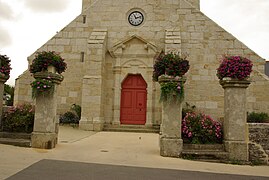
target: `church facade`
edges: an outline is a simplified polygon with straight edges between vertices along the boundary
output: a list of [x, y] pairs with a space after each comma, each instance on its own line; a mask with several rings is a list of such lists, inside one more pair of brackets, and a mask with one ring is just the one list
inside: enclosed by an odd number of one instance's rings
[[[105, 125], [119, 126], [124, 125], [144, 125], [149, 127], [160, 124], [161, 120], [160, 88], [158, 83], [152, 81], [154, 59], [162, 51], [168, 52], [172, 51], [187, 53], [190, 64], [190, 71], [186, 74], [187, 80], [185, 87], [185, 101], [217, 119], [223, 117], [224, 101], [224, 93], [216, 75], [216, 70], [223, 55], [239, 55], [244, 56], [252, 60], [254, 64], [254, 70], [251, 76], [252, 83], [247, 92], [247, 111], [269, 112], [269, 78], [263, 73], [265, 61], [249, 48], [206, 16], [200, 10], [200, 0], [141, 0], [137, 1], [129, 0], [83, 0], [82, 13], [41, 47], [36, 51], [56, 51], [64, 58], [68, 66], [67, 72], [63, 73], [65, 78], [58, 90], [58, 114], [62, 114], [69, 110], [72, 104], [82, 105], [82, 116], [80, 122], [80, 128], [88, 130], [102, 130]], [[15, 94], [15, 104], [32, 102], [30, 84], [33, 79], [27, 69], [16, 81]], [[28, 59], [29, 65], [34, 58], [34, 52]]]

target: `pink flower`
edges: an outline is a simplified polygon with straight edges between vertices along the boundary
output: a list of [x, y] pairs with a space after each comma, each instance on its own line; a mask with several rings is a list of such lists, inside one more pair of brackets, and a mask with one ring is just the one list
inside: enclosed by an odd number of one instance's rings
[[192, 137], [192, 132], [189, 132], [188, 135], [189, 138]]

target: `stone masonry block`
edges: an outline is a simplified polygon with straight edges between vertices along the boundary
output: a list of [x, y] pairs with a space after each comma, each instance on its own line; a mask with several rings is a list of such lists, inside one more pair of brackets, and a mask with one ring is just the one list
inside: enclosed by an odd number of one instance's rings
[[31, 143], [33, 148], [48, 149], [56, 148], [55, 147], [57, 143], [58, 137], [59, 136], [55, 133], [47, 133], [33, 132], [31, 136]]
[[229, 154], [229, 159], [231, 160], [246, 161], [250, 160], [249, 159], [248, 142], [238, 141], [224, 141], [225, 149]]
[[183, 141], [182, 139], [174, 138], [167, 138], [161, 137], [160, 140], [160, 155], [166, 157], [181, 157], [181, 155], [183, 148]]
[[96, 31], [92, 33], [91, 36], [104, 36], [108, 33], [106, 32], [96, 32]]
[[56, 44], [59, 45], [69, 45], [70, 43], [70, 39], [56, 39]]
[[165, 43], [169, 44], [173, 44], [175, 42], [172, 40], [165, 40]]

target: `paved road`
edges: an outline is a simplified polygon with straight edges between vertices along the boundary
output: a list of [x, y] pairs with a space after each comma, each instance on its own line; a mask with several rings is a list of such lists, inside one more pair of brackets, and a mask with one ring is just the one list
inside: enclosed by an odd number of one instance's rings
[[124, 166], [108, 165], [87, 163], [73, 162], [64, 161], [48, 160], [42, 160], [9, 178], [6, 180], [70, 180], [125, 180], [189, 180], [197, 180], [195, 179], [204, 180], [268, 180], [268, 177], [248, 176], [221, 174], [200, 172], [190, 171], [174, 170], [153, 168], [147, 168]]

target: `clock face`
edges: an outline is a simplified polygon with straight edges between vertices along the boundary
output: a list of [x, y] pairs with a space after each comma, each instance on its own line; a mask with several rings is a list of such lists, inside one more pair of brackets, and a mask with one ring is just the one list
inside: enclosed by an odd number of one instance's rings
[[138, 11], [134, 11], [129, 14], [128, 19], [129, 23], [134, 26], [138, 26], [142, 24], [144, 20], [144, 17], [142, 13]]

